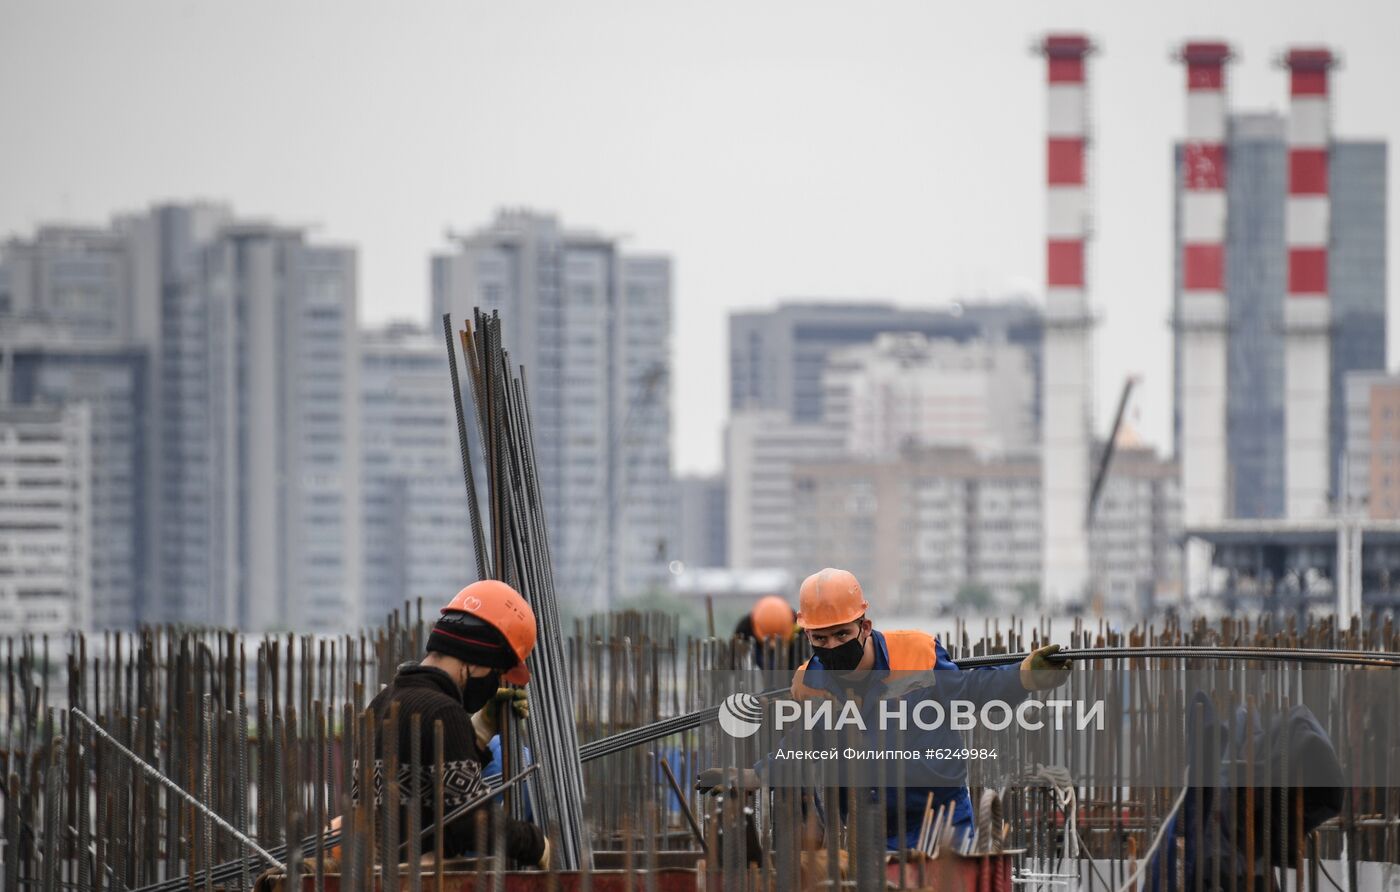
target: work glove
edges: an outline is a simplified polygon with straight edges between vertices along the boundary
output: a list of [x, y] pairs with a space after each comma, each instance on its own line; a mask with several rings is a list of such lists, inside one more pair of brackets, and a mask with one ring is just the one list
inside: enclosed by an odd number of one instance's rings
[[500, 708], [509, 703], [516, 716], [522, 719], [528, 718], [529, 710], [528, 692], [523, 688], [501, 687], [490, 701], [471, 717], [478, 745], [483, 752], [487, 749], [489, 742], [499, 731], [499, 720]]
[[1024, 658], [1020, 665], [1020, 677], [1022, 685], [1027, 691], [1039, 691], [1052, 689], [1060, 685], [1069, 678], [1070, 668], [1066, 662], [1053, 660], [1049, 657], [1062, 649], [1059, 644], [1050, 644], [1034, 650]]
[[744, 789], [748, 792], [755, 792], [761, 784], [757, 772], [750, 768], [741, 769], [716, 767], [702, 770], [696, 777], [695, 787], [697, 791], [719, 794], [737, 789], [741, 775]]

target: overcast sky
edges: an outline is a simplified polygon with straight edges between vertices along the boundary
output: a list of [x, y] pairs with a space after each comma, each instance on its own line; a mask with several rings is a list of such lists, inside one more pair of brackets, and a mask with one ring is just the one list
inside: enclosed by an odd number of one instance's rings
[[[1043, 65], [1027, 48], [1045, 29], [1087, 31], [1102, 47], [1091, 70], [1098, 230], [1090, 275], [1092, 295], [1103, 316], [1096, 345], [1098, 421], [1105, 428], [1124, 375], [1142, 375], [1135, 411], [1144, 437], [1164, 447], [1169, 443], [1171, 242], [1170, 143], [1183, 129], [1183, 73], [1168, 55], [1186, 37], [1221, 37], [1240, 51], [1229, 77], [1234, 108], [1285, 108], [1286, 78], [1272, 60], [1290, 42], [1327, 42], [1346, 59], [1334, 82], [1334, 130], [1339, 137], [1381, 137], [1400, 145], [1400, 3], [1275, 0], [1024, 2], [525, 2], [81, 2], [0, 0], [0, 236], [29, 233], [41, 221], [97, 222], [156, 200], [207, 198], [230, 201], [241, 213], [316, 225], [316, 236], [360, 248], [362, 314], [368, 322], [427, 317], [427, 254], [443, 245], [443, 231], [480, 226], [503, 204], [557, 211], [567, 223], [623, 234], [633, 249], [668, 253], [675, 260], [674, 455], [680, 471], [717, 469], [726, 400], [727, 313], [791, 297], [872, 298], [916, 306], [1023, 290], [1040, 297], [1043, 272]], [[1395, 295], [1400, 228], [1391, 214], [1389, 293]], [[1400, 180], [1391, 164], [1390, 207], [1397, 208]], [[1391, 318], [1390, 353], [1397, 356], [1397, 322]]]

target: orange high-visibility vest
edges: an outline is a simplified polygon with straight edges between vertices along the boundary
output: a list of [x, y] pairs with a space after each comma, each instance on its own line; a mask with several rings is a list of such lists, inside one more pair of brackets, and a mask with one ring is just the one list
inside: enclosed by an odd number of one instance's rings
[[[937, 639], [929, 634], [915, 630], [897, 630], [882, 633], [888, 654], [890, 671], [925, 671], [937, 668]], [[828, 696], [825, 692], [805, 685], [802, 681], [808, 661], [803, 663], [795, 672], [791, 688], [792, 697], [799, 700]]]

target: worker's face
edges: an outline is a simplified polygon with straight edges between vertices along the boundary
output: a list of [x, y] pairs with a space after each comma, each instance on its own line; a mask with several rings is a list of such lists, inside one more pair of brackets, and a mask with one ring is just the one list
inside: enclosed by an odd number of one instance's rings
[[489, 667], [461, 662], [455, 680], [459, 688], [464, 688], [473, 679], [483, 679], [498, 671]]
[[475, 713], [489, 702], [499, 687], [499, 670], [487, 667], [464, 663], [465, 670], [459, 683], [462, 690], [463, 707], [469, 712]]
[[844, 624], [816, 629], [807, 629], [806, 633], [811, 644], [818, 648], [834, 648], [854, 639], [867, 635], [872, 623], [867, 619], [863, 619]]

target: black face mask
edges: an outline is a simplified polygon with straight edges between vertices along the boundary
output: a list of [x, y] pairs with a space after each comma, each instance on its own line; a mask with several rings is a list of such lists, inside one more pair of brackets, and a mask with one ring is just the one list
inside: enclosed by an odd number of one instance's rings
[[474, 714], [486, 705], [496, 693], [500, 685], [500, 672], [493, 671], [488, 675], [479, 677], [469, 676], [462, 689], [462, 703], [467, 712]]
[[866, 639], [858, 637], [834, 647], [813, 647], [813, 652], [820, 660], [823, 667], [834, 672], [849, 672], [856, 669], [863, 658]]

